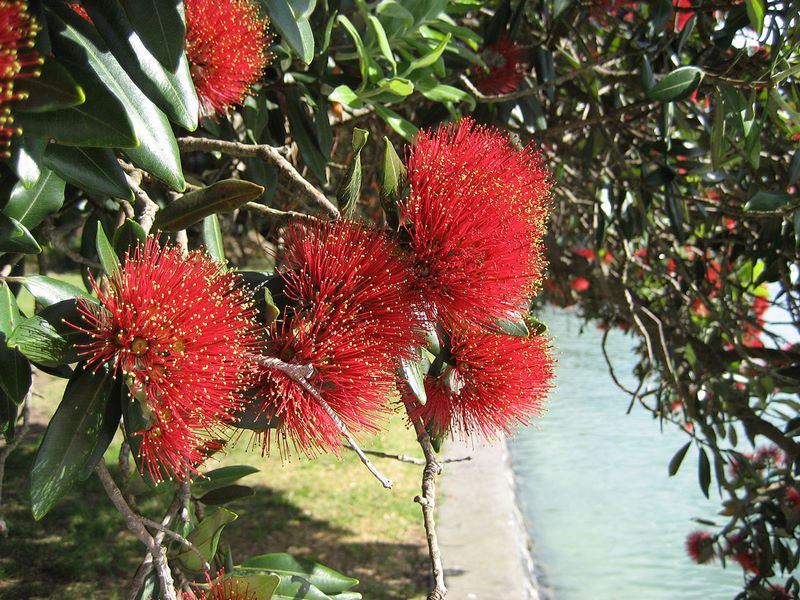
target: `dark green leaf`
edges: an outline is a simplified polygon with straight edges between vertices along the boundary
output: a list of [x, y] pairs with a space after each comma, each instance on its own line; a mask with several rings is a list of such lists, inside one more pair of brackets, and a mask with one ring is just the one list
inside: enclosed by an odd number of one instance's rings
[[7, 444], [14, 438], [16, 431], [16, 424], [18, 417], [18, 411], [17, 404], [10, 399], [0, 387], [0, 429]]
[[126, 219], [118, 229], [113, 233], [112, 246], [117, 256], [122, 259], [130, 252], [139, 245], [144, 246], [147, 235], [142, 227], [135, 221], [131, 219]]
[[395, 131], [409, 141], [419, 132], [418, 128], [408, 121], [393, 111], [376, 103], [374, 107], [377, 114]]
[[[179, 51], [175, 56], [178, 60], [170, 67], [166, 67], [149, 49], [139, 32], [160, 30], [165, 24], [157, 20], [162, 14], [154, 8], [147, 26], [135, 31], [125, 11], [117, 0], [85, 0], [82, 4], [87, 11], [99, 33], [125, 71], [154, 104], [164, 111], [171, 120], [188, 130], [194, 130], [197, 126], [198, 116], [200, 107], [184, 53]], [[166, 2], [162, 8], [168, 10], [182, 36], [183, 23], [175, 7]], [[159, 42], [160, 49], [166, 59], [171, 49]], [[163, 30], [157, 42], [164, 40]]]
[[259, 472], [258, 468], [246, 465], [233, 465], [215, 469], [205, 473], [199, 478], [192, 483], [192, 492], [196, 495], [201, 495], [209, 492], [213, 490], [229, 486], [235, 483], [245, 477]]
[[794, 211], [793, 218], [793, 222], [795, 237], [796, 246], [800, 248], [800, 209]]
[[0, 283], [0, 389], [7, 399], [17, 404], [21, 403], [30, 388], [31, 382], [31, 367], [27, 359], [16, 349], [8, 347], [7, 342], [13, 331], [23, 319], [17, 306], [16, 299], [6, 283]]
[[446, 48], [451, 38], [451, 34], [448, 33], [429, 53], [412, 61], [402, 74], [406, 77], [414, 71], [420, 69], [430, 66], [439, 59]]
[[656, 85], [656, 81], [652, 69], [650, 62], [647, 56], [643, 54], [641, 61], [641, 81], [642, 87], [646, 92], [651, 89]]
[[777, 211], [791, 201], [791, 196], [783, 192], [776, 192], [758, 191], [752, 195], [743, 208], [746, 211]]
[[101, 263], [106, 274], [110, 276], [117, 272], [120, 266], [120, 261], [110, 242], [107, 237], [103, 227], [99, 221], [96, 228], [96, 250]]
[[[237, 515], [223, 508], [217, 508], [208, 513], [204, 519], [186, 536], [188, 541], [192, 543], [200, 552], [207, 562], [211, 562], [216, 552], [222, 530], [228, 524], [236, 520]], [[203, 566], [195, 552], [187, 548], [183, 548], [175, 554], [175, 559], [179, 561], [190, 571], [200, 571]]]
[[40, 165], [47, 144], [46, 140], [29, 136], [15, 136], [11, 142], [11, 157], [9, 163], [22, 184], [27, 188], [31, 188], [38, 180], [41, 174]]
[[26, 276], [23, 285], [42, 307], [46, 307], [62, 301], [82, 297], [94, 301], [86, 291], [65, 281], [41, 275]]
[[68, 384], [61, 402], [49, 425], [35, 458], [31, 473], [31, 500], [34, 519], [41, 519], [52, 507], [80, 478], [86, 471], [94, 466], [91, 462], [96, 457], [95, 448], [107, 427], [105, 423], [114, 380], [107, 369], [93, 370], [77, 369]]
[[7, 252], [11, 252], [29, 254], [36, 254], [41, 252], [41, 248], [29, 231], [15, 219], [8, 217], [5, 213], [0, 213], [0, 253]]
[[353, 153], [351, 161], [341, 182], [337, 194], [337, 199], [342, 215], [346, 218], [352, 218], [355, 210], [356, 204], [360, 196], [361, 180], [361, 161], [360, 154], [367, 142], [369, 136], [369, 132], [363, 129], [356, 127], [353, 131], [351, 144]]
[[72, 107], [83, 104], [86, 99], [84, 91], [75, 81], [67, 70], [52, 57], [45, 57], [43, 65], [39, 69], [41, 73], [39, 77], [28, 77], [15, 80], [14, 93], [28, 94], [26, 99], [15, 102], [13, 111], [30, 112], [41, 112]]
[[327, 181], [326, 165], [328, 157], [323, 154], [317, 138], [316, 127], [305, 110], [305, 104], [297, 93], [288, 93], [289, 100], [287, 111], [291, 134], [298, 146], [303, 159], [316, 178], [323, 182]]
[[14, 329], [23, 318], [18, 307], [15, 296], [6, 282], [0, 282], [0, 331], [6, 338], [10, 336]]
[[668, 470], [669, 476], [673, 476], [677, 473], [688, 450], [691, 445], [691, 441], [688, 442], [677, 451], [670, 461]]
[[651, 89], [646, 90], [646, 94], [650, 99], [662, 102], [678, 101], [687, 97], [699, 86], [704, 74], [702, 70], [693, 66], [685, 66], [674, 70], [657, 83]]
[[346, 591], [358, 584], [358, 580], [344, 575], [328, 567], [314, 561], [294, 557], [286, 553], [272, 553], [252, 557], [243, 563], [238, 569], [245, 570], [256, 570], [272, 572], [280, 575], [287, 580], [294, 576], [299, 576], [305, 579], [325, 594], [334, 594]]
[[437, 83], [435, 78], [426, 78], [416, 82], [416, 89], [426, 98], [432, 101], [442, 103], [452, 103], [457, 104], [461, 102], [466, 102], [468, 110], [474, 110], [476, 103], [475, 99], [470, 94], [452, 86]]
[[281, 35], [281, 39], [285, 41], [295, 54], [308, 65], [314, 57], [314, 42], [313, 33], [307, 18], [300, 18], [294, 13], [290, 4], [285, 0], [259, 0], [269, 16], [271, 23]]
[[765, 15], [765, 5], [763, 0], [745, 0], [746, 11], [748, 19], [753, 30], [760, 36], [763, 30], [764, 19]]
[[796, 183], [800, 177], [800, 148], [794, 153], [789, 166], [787, 181], [787, 185], [792, 185]]
[[363, 90], [367, 84], [368, 80], [369, 62], [369, 56], [363, 41], [359, 33], [351, 21], [344, 15], [340, 14], [337, 18], [337, 22], [343, 25], [345, 29], [352, 39], [355, 46], [359, 61], [359, 68], [361, 77], [361, 81], [358, 90]]
[[704, 449], [701, 448], [699, 456], [698, 473], [698, 480], [703, 493], [708, 499], [709, 495], [709, 488], [711, 480], [710, 465], [707, 455]]
[[225, 263], [226, 260], [225, 255], [223, 238], [219, 220], [215, 213], [203, 219], [203, 227], [202, 231], [203, 241], [207, 252], [211, 258], [218, 262]]
[[[299, 575], [285, 576], [280, 577], [280, 583], [272, 596], [272, 600], [331, 600], [331, 597], [321, 591], [307, 580]], [[248, 573], [237, 567], [236, 572]]]
[[251, 487], [239, 485], [231, 485], [216, 489], [205, 494], [197, 499], [201, 502], [207, 505], [222, 505], [239, 499], [248, 497], [255, 494], [255, 490]]
[[182, 0], [122, 0], [125, 11], [135, 31], [149, 51], [154, 56], [159, 60], [163, 67], [169, 71], [174, 71], [183, 57], [185, 29], [184, 4]]
[[[86, 62], [122, 105], [140, 143], [138, 147], [126, 149], [126, 153], [133, 163], [159, 179], [175, 190], [182, 191], [185, 187], [177, 144], [166, 116], [140, 90], [112, 54], [92, 26], [67, 8], [58, 11], [66, 23], [59, 23], [51, 18], [51, 27], [55, 24], [54, 46], [61, 52], [80, 62]], [[90, 96], [87, 89], [87, 103]]]
[[392, 74], [396, 73], [397, 64], [387, 35], [379, 19], [373, 15], [368, 15], [368, 22], [376, 40], [381, 54], [390, 64], [392, 68]]
[[722, 165], [725, 152], [725, 132], [724, 103], [721, 96], [717, 95], [714, 100], [711, 134], [711, 145], [710, 143], [712, 165], [715, 169], [719, 169]]
[[75, 361], [77, 358], [67, 342], [58, 332], [55, 327], [40, 315], [35, 315], [20, 322], [7, 341], [9, 347], [18, 349], [30, 361], [53, 367]]
[[157, 213], [154, 223], [154, 227], [166, 231], [176, 231], [187, 228], [212, 214], [233, 211], [246, 203], [257, 199], [264, 191], [263, 187], [248, 181], [236, 179], [227, 179], [213, 184], [207, 187], [187, 193], [182, 196]]
[[123, 172], [113, 151], [107, 148], [69, 147], [56, 144], [49, 144], [45, 152], [43, 159], [44, 164], [69, 183], [82, 189], [101, 195], [106, 195], [133, 201], [134, 197]]
[[42, 168], [40, 177], [36, 184], [30, 189], [26, 189], [21, 183], [17, 183], [12, 190], [7, 204], [3, 211], [7, 216], [13, 218], [26, 228], [31, 231], [48, 216], [59, 210], [63, 204], [65, 184], [64, 180], [48, 169]]

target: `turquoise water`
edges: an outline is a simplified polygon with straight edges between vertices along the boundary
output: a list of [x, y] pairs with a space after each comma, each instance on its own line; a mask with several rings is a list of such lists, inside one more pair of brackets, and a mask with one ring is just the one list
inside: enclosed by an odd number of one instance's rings
[[[519, 432], [509, 443], [522, 512], [528, 522], [535, 560], [545, 585], [555, 600], [616, 600], [731, 599], [741, 590], [742, 572], [735, 563], [724, 570], [718, 565], [695, 565], [683, 548], [688, 533], [702, 527], [690, 519], [698, 517], [713, 520], [719, 508], [713, 484], [710, 501], [703, 496], [697, 482], [697, 453], [690, 449], [677, 476], [670, 478], [666, 471], [672, 455], [688, 440], [686, 435], [666, 424], [662, 434], [658, 422], [639, 406], [626, 416], [629, 398], [612, 383], [600, 349], [602, 333], [590, 324], [580, 336], [580, 321], [570, 311], [548, 311], [541, 317], [549, 326], [558, 350], [557, 388], [550, 399], [548, 412], [533, 426]], [[609, 347], [617, 376], [631, 383], [632, 339], [612, 331]]]

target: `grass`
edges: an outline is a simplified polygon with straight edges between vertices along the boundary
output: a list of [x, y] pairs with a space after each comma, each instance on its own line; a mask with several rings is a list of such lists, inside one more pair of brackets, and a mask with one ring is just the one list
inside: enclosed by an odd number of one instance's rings
[[[422, 467], [383, 459], [376, 464], [395, 484], [391, 491], [385, 490], [347, 449], [341, 459], [327, 455], [314, 460], [298, 459], [282, 462], [280, 456], [261, 457], [260, 448], [248, 451], [250, 438], [246, 435], [220, 459], [209, 462], [208, 469], [235, 464], [254, 465], [260, 471], [239, 482], [254, 487], [255, 495], [228, 503], [227, 507], [240, 517], [223, 531], [222, 540], [231, 544], [235, 563], [257, 554], [281, 551], [315, 559], [362, 581], [356, 589], [370, 600], [421, 600], [427, 586], [427, 552], [419, 507], [412, 500], [419, 487]], [[0, 540], [0, 599], [45, 599], [84, 600], [125, 598], [127, 586], [144, 553], [144, 547], [125, 529], [122, 519], [107, 499], [97, 478], [92, 476], [71, 492], [45, 517], [35, 522], [30, 513], [28, 472], [46, 425], [59, 401], [66, 382], [38, 373], [34, 384], [42, 396], [33, 399], [33, 425], [27, 438], [8, 459], [2, 506], [10, 536]], [[389, 432], [364, 442], [364, 447], [388, 452], [422, 456], [411, 433], [398, 415], [389, 421]], [[152, 493], [139, 500], [139, 510], [155, 518], [170, 500]], [[120, 441], [116, 439], [105, 455], [113, 472]]]

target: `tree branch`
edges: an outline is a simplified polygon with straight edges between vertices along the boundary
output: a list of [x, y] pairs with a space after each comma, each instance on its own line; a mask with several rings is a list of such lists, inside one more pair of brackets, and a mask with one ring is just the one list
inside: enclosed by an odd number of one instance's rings
[[276, 148], [268, 145], [255, 145], [236, 142], [196, 137], [185, 137], [176, 139], [182, 152], [218, 151], [231, 156], [242, 158], [254, 157], [270, 163], [279, 168], [294, 186], [303, 191], [310, 200], [332, 216], [339, 217], [339, 211], [328, 199], [323, 193], [310, 184]]
[[14, 435], [10, 441], [0, 450], [0, 534], [3, 538], [8, 536], [8, 528], [2, 513], [2, 496], [6, 461], [15, 448], [16, 448], [25, 436], [30, 426], [30, 402], [33, 391], [33, 387], [31, 386], [25, 396], [23, 402], [22, 417], [23, 421], [21, 426], [16, 430]]
[[[393, 459], [401, 462], [419, 465], [426, 465], [426, 460], [400, 454], [394, 454], [371, 450], [365, 450], [364, 448], [363, 453], [383, 458]], [[469, 461], [473, 458], [470, 456], [465, 456], [465, 457], [446, 459], [439, 461], [441, 464]], [[344, 443], [344, 447], [351, 450], [356, 450], [351, 446]]]

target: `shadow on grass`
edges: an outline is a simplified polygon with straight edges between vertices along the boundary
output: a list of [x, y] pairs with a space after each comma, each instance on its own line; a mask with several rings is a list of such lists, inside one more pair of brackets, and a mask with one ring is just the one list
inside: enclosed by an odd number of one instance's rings
[[[0, 600], [14, 600], [56, 598], [67, 600], [113, 600], [125, 598], [128, 583], [144, 554], [143, 546], [124, 528], [122, 519], [110, 503], [96, 477], [91, 477], [61, 501], [40, 521], [34, 521], [30, 512], [28, 472], [35, 453], [35, 443], [30, 438], [8, 458], [3, 495], [3, 511], [10, 535], [0, 539]], [[369, 600], [401, 600], [423, 593], [427, 583], [425, 550], [414, 544], [345, 541], [353, 532], [307, 514], [282, 493], [263, 486], [254, 486], [256, 495], [230, 503], [228, 508], [239, 515], [239, 519], [225, 528], [222, 539], [231, 545], [235, 562], [242, 562], [251, 555], [282, 551], [315, 559], [346, 574], [359, 578], [361, 582], [357, 589]], [[168, 502], [167, 498], [141, 500], [139, 507], [145, 514], [156, 516]]]

